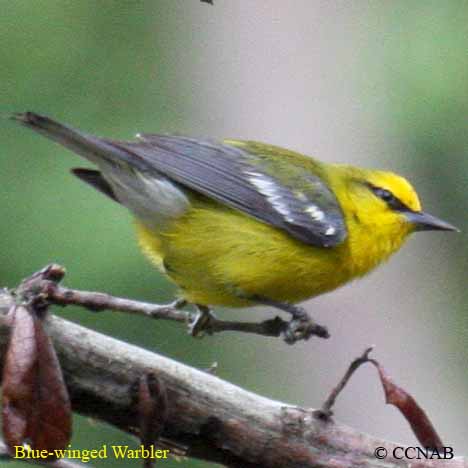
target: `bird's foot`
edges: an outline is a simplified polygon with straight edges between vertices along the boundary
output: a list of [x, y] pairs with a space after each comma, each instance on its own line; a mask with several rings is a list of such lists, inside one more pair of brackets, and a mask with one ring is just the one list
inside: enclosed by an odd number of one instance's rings
[[304, 309], [293, 305], [288, 305], [289, 310], [288, 311], [292, 313], [293, 319], [287, 323], [283, 333], [284, 337], [284, 341], [288, 344], [293, 344], [300, 340], [307, 340], [312, 336], [317, 336], [321, 338], [329, 338], [330, 335], [327, 328], [316, 323], [307, 313]]
[[196, 305], [197, 313], [193, 319], [189, 322], [188, 327], [188, 331], [191, 336], [201, 338], [206, 334], [211, 335], [213, 334], [212, 324], [217, 320], [215, 316], [207, 306]]

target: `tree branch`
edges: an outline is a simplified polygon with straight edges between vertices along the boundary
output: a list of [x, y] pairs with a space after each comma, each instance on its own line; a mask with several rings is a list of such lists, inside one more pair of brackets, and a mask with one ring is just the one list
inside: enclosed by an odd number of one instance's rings
[[[385, 447], [390, 455], [397, 444], [376, 439], [333, 421], [317, 417], [315, 411], [289, 405], [254, 394], [207, 373], [93, 331], [53, 315], [46, 317], [46, 326], [55, 346], [62, 366], [74, 411], [108, 423], [128, 433], [138, 435], [138, 416], [132, 398], [132, 387], [143, 374], [154, 373], [167, 389], [169, 415], [164, 429], [162, 443], [183, 447], [187, 456], [220, 463], [232, 467], [252, 468], [363, 467], [409, 467], [413, 460], [377, 459], [374, 454], [377, 447]], [[3, 356], [8, 338], [8, 312], [18, 299], [18, 295], [10, 291], [0, 289], [0, 356]], [[28, 279], [17, 289], [24, 299], [28, 287], [31, 292], [31, 300], [43, 301], [45, 305], [50, 298], [50, 285], [61, 278], [49, 279], [47, 285], [41, 284], [40, 274], [31, 278], [37, 282], [35, 290]], [[451, 461], [437, 461], [437, 466], [468, 467], [467, 459], [459, 458]], [[147, 304], [148, 310], [158, 310], [167, 315], [180, 312], [177, 308]], [[435, 466], [435, 462], [419, 460], [418, 467]], [[113, 298], [115, 304], [123, 305], [120, 299]], [[67, 290], [57, 289], [67, 297]], [[108, 303], [110, 296], [103, 295]], [[57, 299], [61, 294], [51, 296]]]

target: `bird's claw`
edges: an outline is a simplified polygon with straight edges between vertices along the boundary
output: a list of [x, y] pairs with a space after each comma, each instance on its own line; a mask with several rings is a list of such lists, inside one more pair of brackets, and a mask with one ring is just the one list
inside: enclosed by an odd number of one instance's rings
[[214, 321], [216, 321], [216, 318], [212, 312], [208, 309], [203, 308], [198, 308], [198, 312], [194, 317], [188, 324], [188, 332], [192, 337], [202, 338], [205, 334], [212, 335], [213, 333], [212, 326]]
[[316, 323], [309, 315], [305, 313], [298, 315], [289, 322], [288, 322], [284, 332], [284, 341], [288, 344], [293, 344], [300, 340], [308, 340], [312, 336], [317, 336], [321, 338], [329, 338], [330, 335], [327, 328]]

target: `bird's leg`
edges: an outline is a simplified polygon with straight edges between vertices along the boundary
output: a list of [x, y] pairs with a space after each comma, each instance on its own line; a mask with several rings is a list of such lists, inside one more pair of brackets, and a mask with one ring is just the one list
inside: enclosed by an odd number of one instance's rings
[[303, 308], [293, 304], [272, 300], [268, 298], [260, 296], [255, 296], [250, 299], [260, 304], [271, 306], [289, 313], [292, 315], [292, 320], [286, 324], [283, 333], [285, 342], [289, 344], [294, 344], [296, 341], [309, 339], [312, 336], [317, 336], [323, 338], [327, 338], [330, 336], [327, 328], [316, 323]]
[[188, 330], [193, 337], [197, 337], [201, 338], [206, 333], [210, 335], [213, 334], [212, 327], [213, 322], [216, 321], [216, 317], [214, 315], [211, 311], [209, 307], [203, 305], [195, 304], [195, 306], [197, 313], [193, 320], [189, 323]]
[[261, 296], [251, 296], [247, 297], [243, 295], [244, 299], [260, 304], [271, 306], [291, 314], [293, 319], [287, 322], [278, 317], [258, 323], [244, 322], [219, 321], [208, 306], [199, 304], [192, 304], [196, 309], [197, 313], [189, 322], [189, 332], [192, 336], [201, 338], [206, 334], [210, 335], [222, 331], [239, 331], [258, 334], [268, 336], [278, 336], [283, 335], [285, 343], [292, 344], [300, 340], [306, 340], [315, 335], [324, 338], [328, 338], [329, 334], [326, 328], [316, 323], [307, 313], [303, 308], [289, 303], [285, 303], [277, 301]]

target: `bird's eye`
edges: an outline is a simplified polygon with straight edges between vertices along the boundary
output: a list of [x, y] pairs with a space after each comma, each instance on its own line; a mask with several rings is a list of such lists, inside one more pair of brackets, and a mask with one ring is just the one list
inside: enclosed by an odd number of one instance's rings
[[387, 203], [390, 203], [396, 200], [393, 194], [388, 190], [382, 188], [376, 187], [373, 190], [374, 194], [380, 198]]
[[388, 206], [394, 210], [406, 210], [407, 208], [404, 203], [403, 203], [388, 190], [386, 189], [370, 185], [370, 188], [375, 195], [385, 202]]

